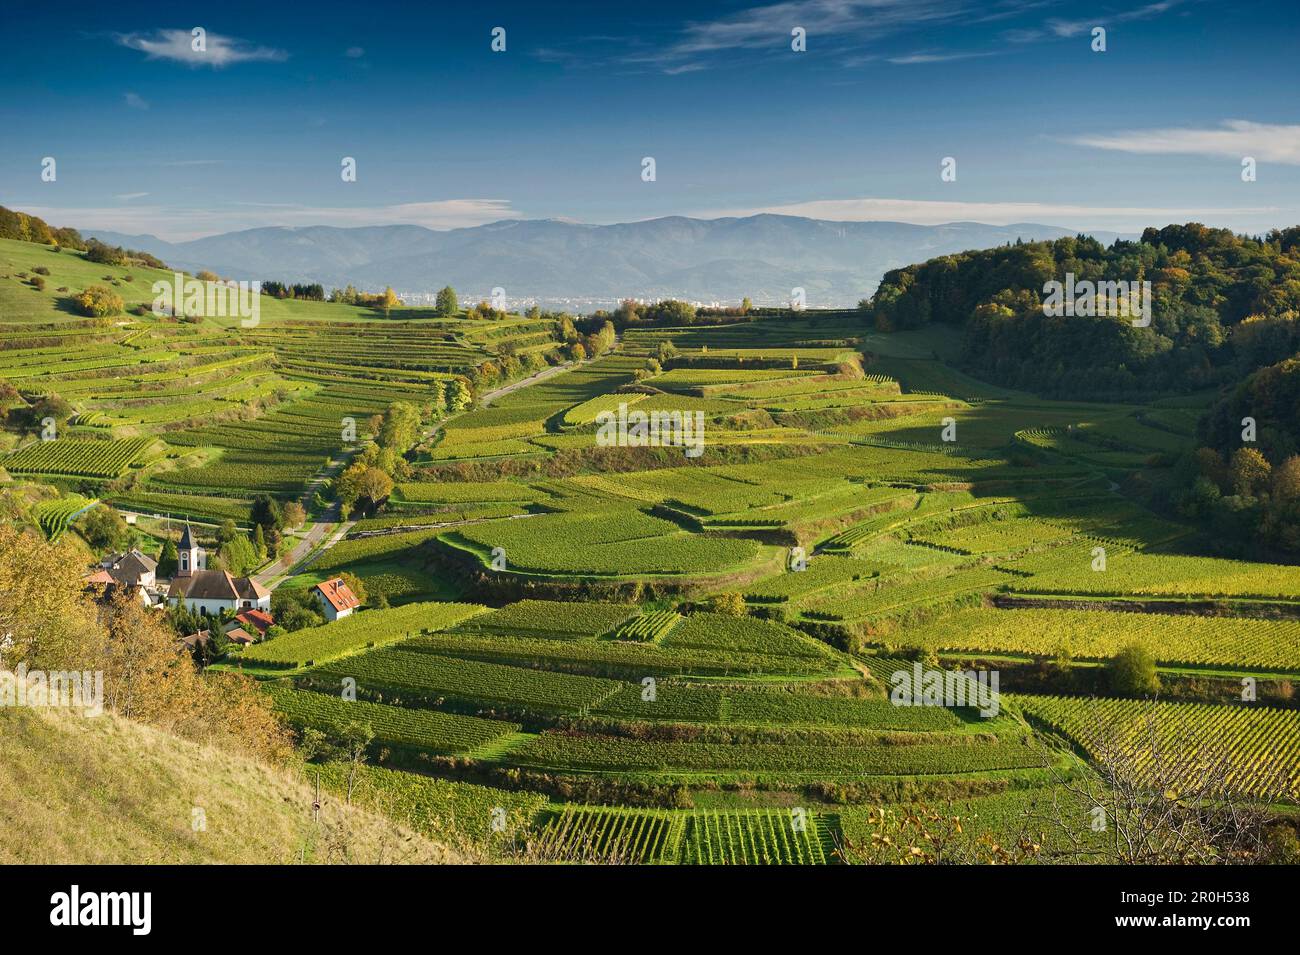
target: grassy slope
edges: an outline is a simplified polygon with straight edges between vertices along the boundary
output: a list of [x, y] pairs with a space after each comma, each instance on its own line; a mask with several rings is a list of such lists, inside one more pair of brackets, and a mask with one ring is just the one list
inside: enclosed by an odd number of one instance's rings
[[[312, 790], [289, 772], [213, 748], [201, 746], [108, 714], [92, 719], [70, 711], [0, 708], [0, 864], [214, 863], [233, 864], [315, 862], [453, 863], [471, 861], [371, 813], [346, 805], [323, 792], [320, 826], [311, 821]], [[207, 831], [192, 831], [193, 807], [205, 809]]]

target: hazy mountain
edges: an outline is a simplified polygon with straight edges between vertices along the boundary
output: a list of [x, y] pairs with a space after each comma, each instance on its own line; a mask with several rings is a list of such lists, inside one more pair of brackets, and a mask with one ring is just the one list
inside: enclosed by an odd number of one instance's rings
[[[851, 305], [874, 290], [885, 271], [940, 255], [1023, 240], [1048, 239], [1074, 234], [1075, 230], [1039, 224], [989, 225], [967, 221], [931, 226], [891, 222], [833, 222], [775, 214], [742, 218], [700, 219], [672, 217], [608, 225], [591, 225], [558, 220], [508, 220], [442, 232], [411, 225], [364, 227], [269, 227], [217, 235], [180, 243], [98, 230], [83, 230], [103, 240], [154, 253], [171, 265], [191, 271], [208, 269], [230, 278], [320, 282], [328, 288], [350, 284], [371, 291], [391, 284], [400, 294], [431, 293], [448, 283], [466, 300], [485, 298], [499, 285], [510, 300], [612, 302], [625, 297], [679, 297], [701, 302], [738, 301], [747, 294], [758, 304], [786, 301], [793, 287], [805, 288], [809, 306]], [[1118, 233], [1091, 233], [1106, 244]]]

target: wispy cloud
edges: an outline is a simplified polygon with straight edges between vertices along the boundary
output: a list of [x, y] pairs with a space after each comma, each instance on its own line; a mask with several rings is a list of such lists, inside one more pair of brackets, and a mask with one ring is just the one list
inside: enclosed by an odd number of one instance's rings
[[[988, 6], [971, 0], [787, 0], [783, 2], [750, 8], [715, 20], [687, 22], [677, 40], [662, 47], [628, 55], [625, 60], [648, 64], [669, 72], [686, 72], [685, 65], [703, 68], [710, 56], [728, 51], [789, 48], [792, 28], [805, 28], [810, 51], [818, 47], [845, 52], [858, 47], [857, 60], [862, 62], [861, 46], [900, 31], [929, 24], [954, 23], [979, 15]], [[1033, 0], [1007, 0], [999, 6], [1010, 8], [1028, 5]]]
[[366, 54], [364, 48], [358, 46], [354, 46], [348, 48], [345, 52], [345, 57], [353, 59], [357, 59], [362, 57]]
[[[523, 217], [506, 199], [465, 198], [376, 206], [328, 207], [299, 204], [246, 202], [210, 209], [138, 204], [90, 207], [53, 207], [24, 202], [20, 207], [58, 226], [69, 225], [85, 230], [99, 229], [133, 234], [150, 233], [171, 241], [181, 241], [224, 232], [270, 226], [301, 226], [324, 225], [344, 227], [402, 224], [412, 224], [434, 229], [452, 229]], [[121, 201], [148, 195], [141, 193], [116, 196]]]
[[946, 52], [919, 52], [902, 56], [890, 57], [886, 59], [890, 63], [898, 65], [924, 64], [985, 57], [996, 55], [996, 50], [986, 52]]
[[135, 192], [131, 193], [116, 194], [113, 198], [123, 201], [129, 201], [149, 196], [151, 194], [147, 192]]
[[1065, 138], [1066, 142], [1102, 149], [1139, 154], [1178, 154], [1239, 159], [1247, 155], [1264, 162], [1300, 165], [1300, 125], [1267, 124], [1244, 120], [1227, 120], [1218, 128], [1172, 128], [1136, 129], [1106, 134], [1087, 134]]
[[150, 33], [136, 32], [116, 35], [115, 39], [121, 45], [144, 53], [151, 59], [159, 59], [182, 63], [194, 67], [206, 66], [220, 68], [240, 62], [257, 61], [282, 61], [288, 59], [289, 54], [283, 50], [256, 45], [246, 40], [210, 32], [206, 33], [202, 50], [195, 50], [195, 39], [190, 30], [180, 29], [160, 29]]
[[1090, 19], [1069, 20], [1056, 18], [1047, 20], [1045, 25], [1053, 34], [1059, 37], [1070, 38], [1090, 31], [1097, 26], [1106, 27], [1112, 24], [1128, 22], [1152, 18], [1160, 15], [1181, 4], [1184, 0], [1160, 0], [1162, 1], [1114, 14], [1103, 14]]
[[1120, 231], [1137, 231], [1155, 222], [1178, 222], [1200, 219], [1222, 221], [1229, 217], [1264, 214], [1276, 211], [1273, 207], [1234, 207], [1230, 208], [1107, 206], [1035, 202], [967, 202], [877, 198], [873, 197], [806, 201], [773, 206], [708, 210], [697, 215], [709, 217], [773, 214], [798, 216], [835, 221], [890, 221], [926, 225], [971, 221], [994, 225], [1025, 223], [1052, 224], [1075, 228], [1099, 228]]
[[124, 95], [124, 102], [130, 108], [138, 110], [148, 110], [150, 105], [145, 99], [135, 92], [126, 92]]

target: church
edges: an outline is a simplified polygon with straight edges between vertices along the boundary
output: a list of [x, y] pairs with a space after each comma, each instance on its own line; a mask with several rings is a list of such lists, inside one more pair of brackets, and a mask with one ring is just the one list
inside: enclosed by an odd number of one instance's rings
[[170, 604], [184, 606], [191, 611], [217, 617], [222, 611], [259, 610], [270, 611], [271, 592], [249, 577], [235, 577], [226, 571], [206, 569], [206, 553], [194, 540], [188, 523], [178, 545], [178, 569], [170, 584], [167, 599]]

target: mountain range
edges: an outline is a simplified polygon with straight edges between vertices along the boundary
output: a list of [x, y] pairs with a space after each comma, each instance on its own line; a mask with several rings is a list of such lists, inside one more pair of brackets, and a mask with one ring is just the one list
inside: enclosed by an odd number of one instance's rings
[[[194, 272], [204, 268], [228, 278], [322, 283], [327, 289], [351, 284], [370, 292], [390, 286], [410, 301], [451, 284], [464, 301], [477, 301], [501, 286], [509, 302], [535, 301], [545, 305], [603, 305], [629, 297], [647, 299], [674, 297], [704, 303], [737, 303], [747, 295], [758, 305], [788, 302], [793, 287], [804, 287], [809, 307], [850, 306], [873, 292], [886, 271], [936, 256], [1012, 242], [1051, 239], [1074, 234], [1076, 230], [1031, 223], [1004, 225], [958, 222], [930, 226], [880, 221], [837, 222], [790, 216], [764, 214], [740, 218], [701, 219], [676, 216], [598, 226], [557, 219], [515, 219], [441, 232], [412, 224], [345, 228], [324, 226], [256, 228], [172, 243], [153, 236], [87, 229], [83, 233], [109, 243], [149, 252], [176, 268]], [[1110, 244], [1120, 233], [1092, 232], [1099, 241]]]

